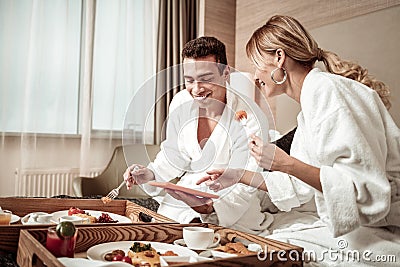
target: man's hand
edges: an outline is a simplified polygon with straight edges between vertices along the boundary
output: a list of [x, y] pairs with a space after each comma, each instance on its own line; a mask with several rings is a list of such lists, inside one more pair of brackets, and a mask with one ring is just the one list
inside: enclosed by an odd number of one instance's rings
[[155, 179], [154, 173], [149, 169], [141, 165], [137, 164], [134, 164], [129, 167], [126, 170], [123, 176], [128, 190], [132, 188], [133, 185], [138, 184], [138, 185], [143, 184]]
[[166, 192], [176, 199], [184, 202], [194, 210], [199, 213], [202, 214], [209, 214], [213, 212], [214, 210], [213, 205], [213, 201], [209, 198], [200, 198], [193, 195], [189, 194], [179, 191], [169, 189], [165, 189]]
[[196, 183], [198, 185], [204, 182], [209, 188], [215, 192], [216, 192], [231, 186], [239, 182], [244, 173], [244, 169], [218, 169], [214, 170], [208, 171], [207, 172], [208, 175], [199, 179]]

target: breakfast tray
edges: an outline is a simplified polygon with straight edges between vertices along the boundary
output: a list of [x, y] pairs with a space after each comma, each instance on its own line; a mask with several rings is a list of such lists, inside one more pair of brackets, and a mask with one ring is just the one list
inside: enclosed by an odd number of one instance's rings
[[[175, 240], [182, 238], [182, 229], [186, 226], [196, 226], [212, 228], [216, 232], [220, 234], [222, 245], [237, 238], [244, 239], [252, 243], [256, 243], [267, 249], [268, 253], [264, 255], [263, 260], [259, 259], [257, 255], [240, 256], [201, 262], [180, 264], [175, 266], [302, 266], [301, 260], [293, 261], [293, 257], [287, 256], [294, 254], [301, 255], [302, 248], [292, 245], [272, 240], [230, 229], [206, 223], [180, 224], [174, 223], [149, 223], [140, 225], [136, 224], [107, 226], [106, 232], [104, 226], [88, 225], [89, 226], [77, 225], [78, 231], [77, 242], [75, 252], [75, 257], [85, 257], [88, 249], [93, 246], [98, 244], [110, 242], [135, 240], [144, 242], [147, 241], [171, 243]], [[20, 267], [42, 266], [55, 267], [64, 267], [64, 265], [59, 261], [45, 248], [45, 244], [47, 229], [30, 229], [22, 230], [18, 246], [17, 261]], [[284, 255], [286, 256], [286, 260], [282, 261]]]
[[[67, 210], [71, 207], [77, 207], [84, 210], [96, 210], [113, 213], [127, 217], [131, 219], [133, 223], [143, 223], [141, 214], [145, 214], [156, 222], [173, 223], [174, 221], [155, 212], [145, 208], [130, 201], [124, 200], [114, 200], [107, 204], [105, 204], [99, 199], [81, 199], [59, 198], [21, 198], [9, 197], [7, 198], [0, 198], [0, 206], [4, 209], [11, 210], [15, 214], [21, 217], [32, 212], [44, 212], [51, 213], [62, 210]], [[0, 226], [0, 251], [14, 254], [17, 252], [20, 230], [31, 229], [36, 229], [46, 227], [46, 225], [22, 225], [20, 221], [7, 226]], [[106, 226], [113, 225], [115, 223], [107, 223], [105, 224], [100, 224]], [[98, 226], [99, 224], [92, 224]]]

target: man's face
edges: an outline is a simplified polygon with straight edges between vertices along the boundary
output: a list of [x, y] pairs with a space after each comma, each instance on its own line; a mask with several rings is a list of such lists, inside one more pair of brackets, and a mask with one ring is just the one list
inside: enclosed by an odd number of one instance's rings
[[192, 58], [185, 58], [183, 61], [184, 65], [183, 66], [184, 77], [186, 89], [199, 104], [201, 108], [205, 108], [216, 102], [216, 100], [226, 104], [226, 91], [225, 84], [229, 76], [229, 67], [227, 67], [221, 75], [214, 56], [206, 56], [208, 57], [194, 59]]

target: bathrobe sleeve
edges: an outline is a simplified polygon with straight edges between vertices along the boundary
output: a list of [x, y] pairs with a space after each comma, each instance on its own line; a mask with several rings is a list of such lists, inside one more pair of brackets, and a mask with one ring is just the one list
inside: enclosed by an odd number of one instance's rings
[[315, 133], [318, 158], [322, 164], [320, 171], [320, 179], [324, 195], [317, 196], [324, 198], [326, 211], [331, 230], [336, 237], [347, 233], [362, 225], [371, 225], [384, 218], [389, 211], [391, 198], [391, 188], [385, 172], [386, 146], [384, 132], [380, 129], [360, 122], [346, 108], [341, 108], [315, 127]]
[[[341, 81], [330, 80], [322, 78], [313, 81], [312, 95], [308, 89], [305, 93], [302, 105], [307, 103], [304, 115], [307, 129], [312, 137], [316, 160], [320, 163], [320, 176], [323, 192], [316, 195], [317, 206], [320, 214], [325, 214], [326, 218], [321, 218], [327, 223], [335, 237], [348, 233], [361, 225], [372, 225], [385, 217], [389, 212], [391, 201], [391, 188], [387, 177], [385, 168], [388, 148], [382, 117], [386, 111], [378, 96], [374, 91], [348, 79], [337, 78]], [[348, 92], [353, 90], [359, 95], [349, 97]]]
[[263, 172], [261, 173], [264, 179], [264, 181], [268, 190], [268, 194], [272, 202], [279, 210], [287, 212], [291, 211], [294, 208], [299, 207], [303, 204], [306, 203], [312, 199], [316, 191], [313, 188], [294, 177], [282, 172], [275, 171], [273, 172]]
[[[188, 168], [191, 159], [187, 152], [182, 145], [183, 140], [179, 140], [179, 132], [182, 127], [181, 125], [184, 120], [181, 116], [183, 114], [187, 114], [190, 106], [191, 97], [184, 90], [176, 95], [171, 102], [169, 112], [169, 117], [167, 122], [166, 137], [165, 141], [162, 142], [160, 148], [161, 148], [154, 161], [149, 164], [148, 168], [153, 171], [156, 181], [167, 182], [175, 178], [183, 175]], [[158, 195], [163, 189], [145, 184], [142, 184], [143, 188], [146, 193], [152, 196]]]

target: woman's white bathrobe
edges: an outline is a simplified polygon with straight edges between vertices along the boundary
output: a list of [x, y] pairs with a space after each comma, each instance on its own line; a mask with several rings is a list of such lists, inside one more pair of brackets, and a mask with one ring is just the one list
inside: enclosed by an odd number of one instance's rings
[[[169, 181], [177, 177], [181, 177], [178, 185], [196, 189], [201, 188], [202, 191], [209, 191], [205, 185], [198, 186], [194, 184], [198, 179], [206, 175], [205, 171], [220, 168], [242, 168], [250, 170], [258, 170], [256, 163], [249, 153], [246, 131], [241, 123], [235, 119], [235, 111], [245, 110], [248, 114], [247, 130], [262, 135], [266, 141], [268, 128], [267, 120], [256, 104], [243, 96], [239, 96], [230, 89], [227, 89], [227, 104], [220, 119], [205, 146], [201, 149], [198, 143], [197, 134], [199, 109], [195, 102], [188, 92], [184, 90], [175, 95], [171, 103], [167, 127], [167, 135], [155, 160], [147, 166], [154, 172], [157, 181]], [[239, 185], [217, 192], [221, 197], [213, 202], [215, 212], [209, 215], [200, 215], [183, 202], [176, 199], [166, 194], [158, 209], [159, 213], [181, 223], [187, 223], [196, 217], [200, 217], [204, 221], [256, 234], [261, 232], [269, 226], [272, 220], [272, 216], [263, 211], [269, 200], [266, 193], [247, 186]], [[153, 196], [157, 195], [162, 191], [158, 188], [143, 184], [144, 191]]]
[[[320, 260], [323, 258], [322, 253], [330, 248], [346, 253], [350, 250], [371, 251], [370, 259], [374, 260], [377, 255], [395, 255], [400, 264], [400, 132], [376, 92], [365, 86], [344, 77], [323, 72], [316, 67], [305, 78], [300, 97], [301, 111], [298, 116], [298, 126], [291, 148], [291, 155], [304, 162], [320, 168], [320, 177], [323, 193], [315, 190], [293, 177], [277, 172], [263, 174], [272, 202], [282, 210], [288, 211], [302, 203], [314, 195], [320, 220], [312, 226], [282, 229], [284, 227], [275, 224], [271, 225], [271, 230], [277, 229], [270, 237], [296, 244], [317, 252]], [[357, 263], [344, 259], [341, 263], [325, 254], [325, 259], [318, 264], [325, 265], [329, 264], [349, 266]], [[376, 263], [365, 259], [363, 265]], [[347, 249], [341, 249], [344, 243]]]

